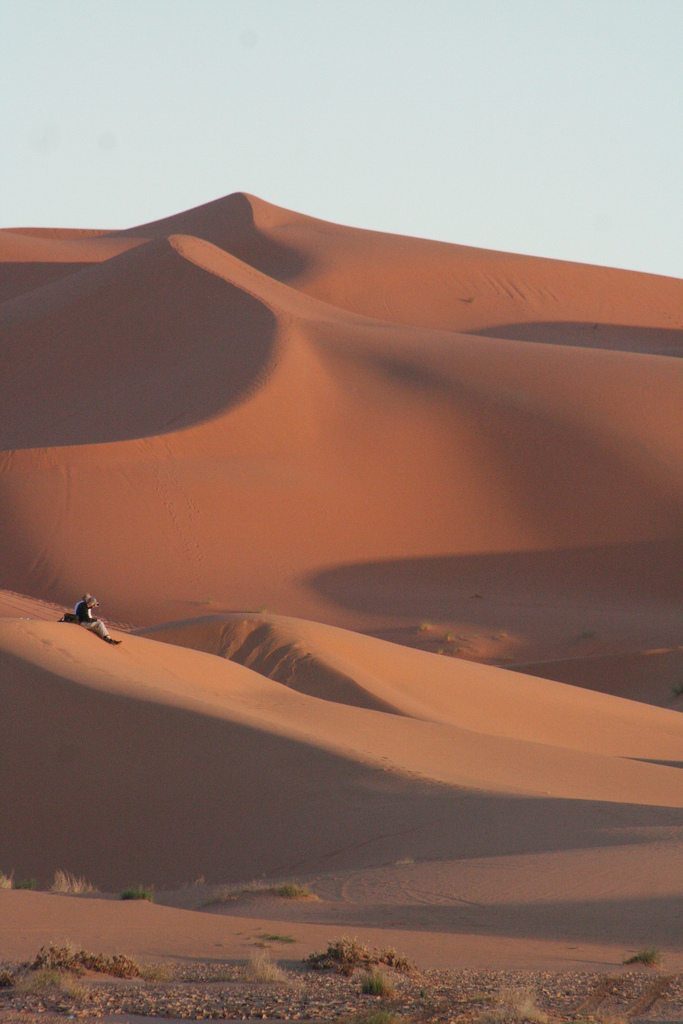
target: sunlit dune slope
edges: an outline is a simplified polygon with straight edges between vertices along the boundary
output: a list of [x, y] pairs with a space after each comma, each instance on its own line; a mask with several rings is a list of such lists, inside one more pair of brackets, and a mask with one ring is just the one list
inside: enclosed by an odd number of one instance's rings
[[243, 665], [298, 692], [347, 705], [385, 711], [424, 720], [448, 723], [480, 733], [560, 746], [588, 752], [660, 759], [683, 757], [683, 719], [671, 712], [490, 666], [441, 657], [323, 624], [276, 616], [234, 614], [208, 616], [151, 628], [145, 635], [174, 645], [204, 651]]
[[196, 614], [198, 607], [267, 607], [360, 628], [430, 617], [483, 628], [511, 630], [516, 659], [565, 655], [572, 631], [597, 623], [608, 637], [646, 644], [655, 626], [672, 643], [679, 583], [681, 470], [680, 449], [680, 362], [674, 359], [504, 340], [384, 323], [333, 307], [280, 282], [205, 240], [177, 235], [145, 244], [1, 304], [7, 396], [0, 415], [0, 496], [10, 522], [3, 544], [4, 586], [68, 603], [86, 588], [98, 589], [111, 616], [146, 624]]
[[[99, 884], [124, 885], [134, 878], [169, 884], [202, 874], [221, 879], [383, 863], [401, 834], [408, 855], [423, 858], [486, 855], [563, 847], [568, 842], [600, 846], [606, 806], [622, 840], [630, 828], [679, 824], [682, 802], [678, 769], [494, 735], [443, 722], [422, 720], [315, 699], [218, 657], [132, 636], [115, 649], [73, 625], [0, 619], [2, 707], [11, 708], [12, 726], [4, 738], [0, 783], [4, 807], [0, 863], [9, 856], [17, 871], [46, 878], [60, 865], [91, 874]], [[681, 719], [671, 713], [673, 729]]]
[[[0, 418], [0, 498], [7, 525], [1, 550], [5, 588], [69, 604], [86, 588], [97, 590], [114, 619], [148, 624], [217, 609], [261, 606], [369, 631], [426, 620], [450, 624], [466, 637], [462, 655], [523, 661], [575, 658], [577, 637], [594, 636], [590, 656], [678, 643], [681, 540], [681, 363], [661, 355], [679, 328], [681, 282], [361, 231], [328, 224], [238, 194], [127, 232], [81, 232], [31, 229], [0, 232], [0, 289], [21, 268], [34, 278], [0, 306], [5, 393]], [[579, 338], [565, 334], [567, 324], [582, 325]]]
[[683, 355], [682, 283], [675, 279], [474, 248], [351, 228], [326, 222], [274, 206], [255, 197], [239, 193], [116, 235], [119, 237], [156, 237], [174, 233], [194, 234], [234, 253], [241, 259], [315, 297], [345, 309], [390, 322], [554, 343]]

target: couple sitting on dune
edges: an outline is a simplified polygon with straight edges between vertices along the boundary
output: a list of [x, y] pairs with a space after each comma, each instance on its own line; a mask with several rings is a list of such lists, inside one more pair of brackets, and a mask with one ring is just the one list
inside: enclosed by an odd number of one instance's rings
[[73, 613], [66, 613], [61, 621], [75, 622], [93, 632], [107, 643], [115, 645], [119, 644], [123, 641], [112, 638], [103, 621], [93, 616], [93, 609], [98, 607], [98, 602], [93, 595], [87, 593], [76, 603]]

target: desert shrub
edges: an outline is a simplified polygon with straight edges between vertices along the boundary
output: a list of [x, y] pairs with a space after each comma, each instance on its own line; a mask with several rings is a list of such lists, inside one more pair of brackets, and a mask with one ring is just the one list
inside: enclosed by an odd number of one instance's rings
[[284, 983], [288, 982], [288, 977], [285, 972], [264, 953], [259, 953], [251, 957], [244, 967], [244, 975], [247, 980], [256, 982], [271, 983]]
[[515, 988], [505, 988], [500, 991], [495, 1005], [480, 1018], [481, 1024], [502, 1024], [502, 1022], [532, 1022], [532, 1024], [548, 1024], [548, 1015], [537, 1006], [534, 994], [527, 989]]
[[270, 891], [277, 896], [286, 899], [304, 899], [311, 898], [314, 894], [310, 890], [303, 886], [293, 883], [286, 883], [279, 886], [273, 887]]
[[88, 990], [71, 975], [56, 969], [43, 968], [22, 975], [15, 981], [15, 990], [20, 993], [29, 995], [54, 996], [66, 996], [79, 1003], [85, 1001]]
[[362, 944], [356, 939], [343, 937], [335, 942], [329, 943], [326, 951], [311, 954], [303, 961], [311, 968], [320, 970], [332, 969], [344, 974], [351, 974], [355, 968], [361, 967], [369, 968], [383, 963], [399, 971], [406, 972], [412, 969], [410, 962], [391, 948], [383, 950], [372, 949]]
[[139, 976], [147, 981], [151, 981], [164, 982], [173, 980], [174, 976], [174, 971], [172, 965], [164, 963], [149, 963], [139, 965]]
[[683, 682], [679, 682], [672, 687], [672, 697], [677, 698], [683, 696]]
[[364, 974], [361, 979], [361, 990], [363, 994], [390, 998], [394, 995], [394, 988], [390, 981], [379, 971], [373, 968], [372, 970]]
[[31, 971], [58, 971], [79, 974], [86, 970], [122, 978], [140, 977], [140, 968], [136, 961], [123, 954], [115, 954], [111, 956], [91, 953], [85, 950], [77, 950], [68, 943], [63, 946], [50, 945], [41, 947], [33, 962], [27, 964]]
[[121, 892], [120, 897], [121, 900], [146, 900], [152, 902], [154, 901], [154, 894], [151, 889], [147, 889], [141, 886], [129, 888]]
[[36, 878], [29, 878], [18, 881], [14, 884], [14, 888], [18, 890], [35, 890], [39, 887]]
[[51, 891], [56, 893], [79, 894], [96, 892], [95, 887], [83, 877], [74, 875], [61, 869], [55, 871], [53, 882], [51, 886]]
[[15, 974], [10, 969], [0, 969], [0, 988], [4, 988], [11, 987], [15, 984], [16, 978]]
[[0, 889], [12, 889], [14, 883], [12, 874], [7, 875], [0, 869]]
[[641, 963], [648, 966], [655, 966], [661, 959], [659, 951], [654, 946], [640, 951], [631, 957], [624, 960], [623, 963], [626, 965]]
[[293, 936], [267, 933], [262, 933], [260, 936], [261, 939], [267, 942], [293, 943], [297, 940]]
[[202, 905], [211, 906], [235, 901], [244, 896], [276, 896], [283, 899], [301, 899], [318, 900], [317, 896], [309, 889], [296, 883], [287, 882], [275, 885], [261, 881], [257, 881], [245, 886], [219, 886], [213, 893]]

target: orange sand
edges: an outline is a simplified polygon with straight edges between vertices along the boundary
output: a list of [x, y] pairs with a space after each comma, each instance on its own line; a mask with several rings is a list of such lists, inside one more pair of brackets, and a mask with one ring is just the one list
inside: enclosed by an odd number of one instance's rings
[[[47, 882], [60, 866], [111, 890], [140, 880], [173, 890], [202, 874], [212, 883], [290, 876], [312, 879], [323, 900], [287, 913], [320, 945], [318, 929], [402, 929], [407, 950], [428, 964], [470, 950], [471, 963], [539, 965], [613, 956], [632, 941], [680, 952], [683, 728], [679, 700], [681, 521], [681, 281], [349, 229], [285, 211], [246, 195], [236, 195], [152, 224], [119, 231], [0, 230], [0, 318], [5, 386], [0, 416], [0, 497], [4, 514], [0, 584], [0, 705], [5, 726], [0, 771], [0, 867]], [[145, 921], [135, 950], [158, 949], [169, 913], [168, 954], [206, 955], [217, 916], [190, 907], [125, 909], [108, 902], [0, 892], [12, 926], [37, 938], [44, 913], [109, 945], [135, 912]], [[86, 589], [96, 592], [109, 619], [143, 627], [114, 650], [78, 628], [51, 622]], [[243, 916], [283, 922], [278, 907], [231, 907], [230, 927]], [[447, 657], [388, 643], [372, 633], [442, 650]]]

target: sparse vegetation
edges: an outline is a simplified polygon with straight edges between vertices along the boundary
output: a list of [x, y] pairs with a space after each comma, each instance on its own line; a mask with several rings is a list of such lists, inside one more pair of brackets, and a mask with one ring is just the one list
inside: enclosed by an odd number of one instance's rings
[[47, 996], [54, 995], [63, 995], [78, 1003], [84, 1002], [87, 996], [87, 989], [75, 979], [73, 975], [56, 969], [42, 968], [22, 975], [16, 979], [14, 987], [18, 993]]
[[141, 886], [137, 886], [124, 890], [120, 895], [120, 900], [146, 900], [152, 902], [154, 901], [154, 894], [151, 889], [147, 889]]
[[0, 988], [6, 988], [14, 986], [16, 979], [15, 973], [8, 969], [0, 969]]
[[413, 968], [405, 956], [398, 955], [395, 950], [390, 948], [383, 950], [372, 949], [362, 944], [356, 939], [344, 937], [329, 944], [324, 952], [310, 954], [304, 961], [310, 968], [318, 970], [331, 969], [350, 976], [355, 968], [362, 967], [367, 969], [380, 964], [384, 964], [398, 971], [407, 972]]
[[83, 877], [74, 875], [61, 869], [56, 869], [53, 882], [51, 886], [51, 891], [56, 893], [73, 894], [78, 894], [91, 893], [96, 891], [94, 886]]
[[266, 953], [255, 954], [245, 965], [244, 974], [246, 979], [251, 981], [267, 983], [276, 983], [283, 984], [289, 981], [287, 974], [275, 963], [271, 960]]
[[679, 682], [672, 687], [672, 695], [675, 699], [683, 695], [683, 682]]
[[36, 878], [29, 878], [18, 881], [14, 884], [14, 888], [18, 890], [35, 890], [39, 887]]
[[424, 621], [419, 624], [419, 632], [429, 632], [433, 627], [431, 622]]
[[649, 947], [638, 952], [631, 957], [624, 960], [623, 963], [626, 965], [641, 963], [647, 966], [654, 966], [658, 964], [661, 958], [659, 951], [653, 947]]
[[318, 896], [305, 886], [290, 882], [276, 884], [261, 882], [255, 882], [245, 886], [236, 887], [230, 886], [224, 886], [218, 887], [203, 905], [210, 906], [234, 901], [245, 896], [276, 896], [283, 899], [300, 900], [317, 900]]
[[261, 939], [269, 942], [292, 943], [296, 942], [295, 938], [289, 935], [284, 935], [265, 933], [260, 934]]
[[377, 996], [385, 998], [392, 998], [395, 993], [395, 989], [389, 980], [379, 971], [375, 968], [361, 976], [361, 990], [363, 994]]
[[83, 949], [77, 950], [70, 944], [59, 946], [52, 944], [40, 949], [33, 961], [27, 965], [30, 971], [57, 971], [81, 974], [86, 970], [122, 978], [132, 978], [141, 976], [140, 968], [135, 960], [123, 954], [116, 954], [112, 956], [91, 953]]
[[479, 1019], [482, 1024], [502, 1024], [507, 1021], [513, 1024], [521, 1024], [521, 1022], [532, 1022], [532, 1024], [548, 1024], [548, 1015], [537, 1006], [534, 995], [529, 989], [511, 988], [505, 988], [500, 991], [496, 1004], [485, 1011]]
[[156, 962], [139, 965], [139, 976], [146, 981], [159, 982], [163, 982], [172, 981], [174, 977], [174, 971], [172, 965], [169, 964]]
[[281, 898], [288, 899], [308, 899], [315, 896], [307, 887], [292, 883], [287, 883], [276, 887], [271, 890], [273, 894]]
[[7, 875], [0, 869], [0, 889], [12, 889], [14, 884], [12, 874]]
[[351, 1020], [350, 1024], [400, 1024], [402, 1018], [390, 1011], [381, 1009], [383, 1010], [376, 1010], [366, 1014], [357, 1015]]

